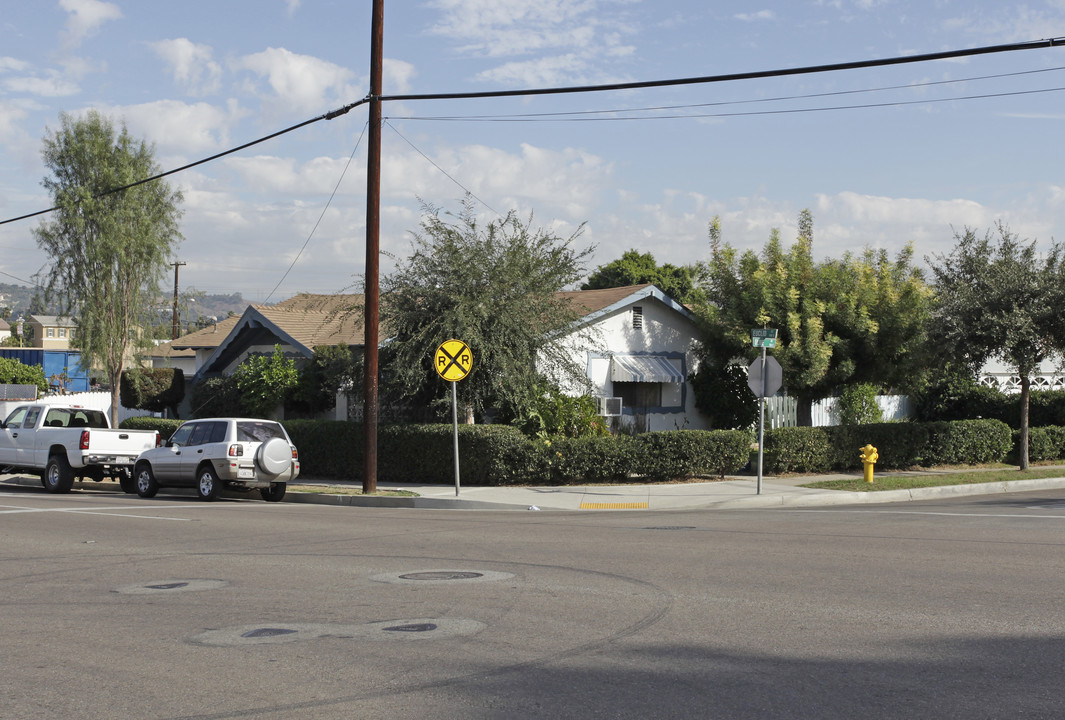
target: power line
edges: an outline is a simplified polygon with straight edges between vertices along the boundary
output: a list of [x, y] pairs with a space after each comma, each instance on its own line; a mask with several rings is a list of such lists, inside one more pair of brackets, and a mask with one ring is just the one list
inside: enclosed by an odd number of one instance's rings
[[691, 113], [667, 115], [653, 115], [622, 117], [528, 117], [523, 116], [486, 118], [454, 116], [422, 116], [404, 117], [403, 120], [427, 121], [452, 121], [505, 123], [528, 122], [609, 122], [736, 117], [795, 114], [860, 109], [908, 106], [994, 98], [1041, 94], [1064, 91], [1065, 87], [1055, 87], [1042, 89], [916, 100], [829, 106], [809, 108], [790, 108], [786, 109], [713, 113]]
[[1065, 45], [1065, 36], [1043, 40], [999, 45], [869, 60], [781, 69], [651, 81], [519, 90], [424, 94], [382, 95], [380, 101], [403, 101], [513, 97], [640, 89], [780, 77], [907, 64], [1006, 52], [1045, 48]]
[[420, 116], [396, 116], [396, 119], [411, 120], [452, 121], [482, 121], [502, 119], [527, 120], [576, 117], [600, 115], [615, 115], [621, 113], [645, 112], [752, 104], [763, 104], [775, 102], [842, 96], [898, 90], [904, 90], [1037, 74], [1065, 70], [1065, 66], [954, 79], [849, 90], [738, 100], [642, 107], [576, 111], [531, 113], [514, 113], [491, 115]]

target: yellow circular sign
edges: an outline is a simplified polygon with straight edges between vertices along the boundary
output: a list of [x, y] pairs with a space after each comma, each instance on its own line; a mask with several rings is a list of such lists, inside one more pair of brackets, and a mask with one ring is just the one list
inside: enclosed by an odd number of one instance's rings
[[457, 340], [448, 340], [441, 344], [436, 351], [434, 358], [434, 366], [437, 373], [445, 380], [454, 382], [464, 379], [472, 369], [472, 353], [469, 348], [464, 342]]

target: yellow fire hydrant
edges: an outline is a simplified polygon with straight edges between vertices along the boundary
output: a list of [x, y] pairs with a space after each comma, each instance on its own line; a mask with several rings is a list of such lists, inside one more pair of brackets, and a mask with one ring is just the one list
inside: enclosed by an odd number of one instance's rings
[[860, 456], [864, 465], [864, 479], [868, 484], [874, 481], [873, 477], [874, 473], [874, 465], [878, 458], [878, 450], [870, 444], [868, 444], [860, 449]]

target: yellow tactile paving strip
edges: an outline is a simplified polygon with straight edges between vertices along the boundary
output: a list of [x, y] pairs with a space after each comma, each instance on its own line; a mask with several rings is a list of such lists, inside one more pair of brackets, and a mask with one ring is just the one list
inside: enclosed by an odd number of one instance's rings
[[582, 502], [580, 506], [580, 510], [613, 509], [648, 509], [649, 506], [647, 502], [613, 503], [586, 503]]

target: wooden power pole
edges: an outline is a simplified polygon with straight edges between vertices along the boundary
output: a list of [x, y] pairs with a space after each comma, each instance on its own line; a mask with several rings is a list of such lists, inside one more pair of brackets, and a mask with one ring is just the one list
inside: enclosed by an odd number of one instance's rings
[[179, 335], [178, 293], [178, 268], [187, 264], [184, 262], [175, 262], [170, 264], [174, 267], [174, 291], [173, 302], [172, 325], [172, 339], [176, 340]]
[[384, 0], [373, 0], [372, 11], [369, 108], [367, 175], [366, 249], [364, 305], [365, 309], [364, 370], [364, 464], [363, 493], [376, 493], [377, 477], [378, 366], [379, 326], [379, 268], [381, 153], [383, 40]]

